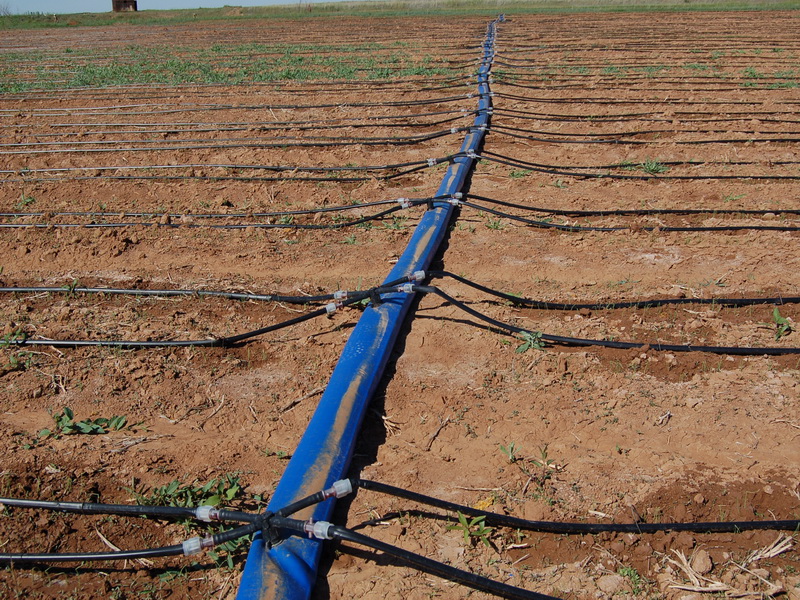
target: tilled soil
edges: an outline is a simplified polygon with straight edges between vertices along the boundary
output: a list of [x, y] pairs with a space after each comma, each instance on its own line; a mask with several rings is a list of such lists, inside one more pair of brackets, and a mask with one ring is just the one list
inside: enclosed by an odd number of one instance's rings
[[[434, 196], [447, 164], [426, 164], [457, 152], [477, 104], [472, 92], [486, 18], [326, 19], [4, 33], [0, 55], [20, 88], [1, 95], [3, 286], [54, 286], [63, 292], [2, 293], [0, 304], [4, 339], [202, 340], [231, 336], [288, 320], [310, 310], [302, 305], [196, 297], [158, 298], [79, 293], [81, 286], [154, 289], [198, 289], [302, 296], [378, 285], [401, 253], [425, 205], [342, 229], [296, 229], [295, 225], [337, 225], [393, 207], [360, 203]], [[705, 299], [800, 296], [796, 247], [800, 188], [800, 45], [796, 12], [516, 16], [498, 26], [492, 123], [468, 191], [435, 267], [521, 297], [572, 304], [665, 298]], [[547, 310], [520, 307], [444, 278], [431, 283], [495, 319], [549, 335], [647, 344], [637, 350], [551, 344], [537, 350], [433, 295], [420, 296], [362, 428], [351, 474], [528, 519], [591, 522], [729, 521], [800, 518], [798, 357], [659, 350], [659, 344], [793, 349], [797, 303], [731, 307], [695, 303], [646, 308]], [[269, 500], [360, 312], [353, 308], [262, 335], [234, 348], [59, 348], [5, 344], [0, 370], [1, 496], [131, 503], [174, 481], [193, 487], [237, 477], [230, 504], [254, 510]], [[779, 532], [565, 536], [493, 528], [481, 541], [410, 503], [364, 491], [337, 507], [336, 521], [412, 551], [525, 588], [565, 598], [664, 598], [800, 596], [795, 537], [770, 554]], [[332, 69], [339, 63], [387, 69], [382, 77], [296, 79], [288, 72], [270, 82], [165, 83], [38, 90], [19, 53], [35, 52], [43, 67], [69, 82], [71, 71], [123, 62], [131, 48], [173, 48], [177, 58], [217, 45], [223, 55], [276, 39], [293, 50], [258, 50], [273, 67], [305, 51], [315, 68]], [[17, 565], [0, 573], [4, 598], [233, 598], [247, 547], [242, 545], [217, 567], [211, 557], [30, 569]], [[2, 552], [104, 551], [172, 544], [192, 535], [184, 525], [6, 510], [0, 518]], [[462, 598], [481, 594], [410, 569], [382, 556], [342, 544], [325, 551], [316, 597]], [[102, 434], [63, 433], [54, 419], [69, 407], [76, 421], [126, 416], [125, 426]], [[707, 209], [701, 214], [577, 214], [640, 209]], [[352, 204], [346, 213], [266, 214]], [[490, 199], [538, 208], [533, 211], [490, 203]]]

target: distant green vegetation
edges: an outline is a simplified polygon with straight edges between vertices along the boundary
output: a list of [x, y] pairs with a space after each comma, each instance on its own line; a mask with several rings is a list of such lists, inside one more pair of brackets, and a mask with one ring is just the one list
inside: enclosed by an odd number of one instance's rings
[[311, 44], [288, 45], [242, 44], [234, 45], [216, 44], [207, 49], [167, 46], [148, 47], [128, 46], [111, 54], [91, 49], [67, 49], [60, 55], [31, 52], [0, 55], [0, 92], [23, 92], [30, 89], [54, 89], [132, 85], [137, 84], [164, 84], [207, 83], [236, 84], [281, 81], [334, 80], [372, 80], [416, 76], [456, 76], [461, 73], [450, 68], [447, 63], [429, 58], [412, 58], [405, 49], [409, 44], [403, 42], [383, 44], [372, 43], [359, 45]]
[[125, 24], [156, 25], [215, 20], [232, 20], [270, 18], [314, 18], [346, 15], [387, 17], [425, 15], [494, 15], [503, 11], [519, 14], [530, 13], [618, 12], [651, 11], [722, 10], [743, 10], [800, 9], [800, 0], [499, 0], [489, 3], [478, 0], [439, 0], [433, 3], [417, 0], [387, 1], [376, 1], [315, 3], [305, 2], [288, 2], [284, 5], [255, 7], [241, 7], [229, 6], [211, 9], [157, 10], [117, 13], [110, 12], [57, 15], [41, 13], [31, 13], [23, 15], [0, 16], [0, 29], [90, 26], [105, 26]]

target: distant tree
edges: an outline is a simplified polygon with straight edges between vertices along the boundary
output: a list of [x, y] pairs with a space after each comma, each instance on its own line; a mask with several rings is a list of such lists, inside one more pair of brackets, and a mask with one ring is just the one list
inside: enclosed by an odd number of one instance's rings
[[8, 4], [4, 2], [0, 2], [0, 16], [9, 16], [12, 14], [11, 9]]

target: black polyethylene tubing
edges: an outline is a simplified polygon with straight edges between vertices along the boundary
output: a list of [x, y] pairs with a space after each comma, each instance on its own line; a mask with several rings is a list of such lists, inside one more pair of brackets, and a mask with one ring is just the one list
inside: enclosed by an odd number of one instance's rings
[[[595, 226], [567, 225], [552, 223], [545, 221], [529, 219], [462, 200], [461, 205], [480, 211], [486, 212], [527, 225], [544, 229], [552, 229], [560, 231], [575, 233], [584, 232], [598, 232], [609, 233], [627, 231], [632, 231], [634, 227], [624, 226], [605, 227]], [[752, 225], [730, 225], [726, 226], [683, 226], [679, 227], [663, 226], [652, 226], [636, 227], [636, 230], [647, 232], [661, 232], [665, 233], [688, 232], [732, 232], [748, 230], [789, 232], [800, 231], [800, 227], [794, 226]]]
[[646, 347], [656, 351], [679, 352], [702, 352], [746, 356], [770, 355], [772, 356], [783, 355], [800, 354], [800, 347], [731, 347], [717, 346], [664, 344], [656, 342], [619, 342], [603, 340], [559, 336], [538, 332], [508, 324], [490, 317], [466, 305], [433, 286], [415, 286], [413, 290], [425, 293], [434, 293], [461, 310], [495, 327], [514, 333], [540, 333], [543, 341], [571, 346], [592, 346], [619, 349], [637, 349]]
[[720, 214], [745, 215], [786, 214], [800, 215], [800, 209], [699, 209], [625, 209], [594, 211], [555, 209], [538, 207], [501, 200], [484, 196], [467, 193], [464, 197], [518, 209], [555, 215], [579, 217], [620, 216], [678, 215], [716, 215]]
[[422, 571], [465, 586], [501, 597], [517, 600], [556, 600], [554, 597], [506, 584], [466, 571], [445, 564], [383, 542], [338, 526], [332, 526], [330, 532], [335, 539], [343, 540], [383, 552]]
[[150, 549], [93, 553], [65, 553], [21, 554], [6, 553], [0, 554], [0, 562], [5, 563], [78, 562], [151, 558], [179, 555], [183, 555], [183, 546], [180, 544]]
[[[31, 509], [36, 509], [83, 514], [111, 514], [123, 516], [137, 516], [170, 519], [177, 519], [196, 518], [196, 507], [153, 506], [145, 505], [129, 505], [77, 502], [51, 501], [10, 498], [0, 498], [0, 505]], [[249, 522], [254, 520], [256, 516], [244, 512], [225, 509], [219, 509], [221, 521], [234, 521]]]
[[151, 506], [110, 504], [75, 502], [47, 501], [10, 498], [0, 498], [0, 505], [11, 506], [22, 508], [36, 509], [84, 514], [106, 514], [155, 517], [160, 518], [195, 518], [195, 508], [164, 506]]
[[800, 303], [800, 297], [793, 296], [764, 298], [668, 298], [632, 301], [596, 303], [559, 303], [534, 300], [505, 293], [483, 285], [453, 273], [445, 271], [427, 271], [426, 275], [435, 278], [449, 277], [470, 287], [513, 303], [531, 308], [543, 310], [562, 310], [569, 311], [585, 309], [594, 310], [603, 310], [633, 308], [650, 308], [659, 306], [687, 304], [710, 305], [733, 307], [739, 307], [755, 305], [774, 304], [778, 305]]
[[611, 524], [570, 522], [532, 521], [511, 516], [482, 510], [436, 498], [379, 482], [361, 479], [351, 479], [353, 486], [394, 496], [453, 512], [459, 512], [469, 516], [483, 516], [487, 524], [541, 532], [561, 534], [591, 534], [608, 532], [613, 533], [653, 533], [665, 531], [718, 532], [736, 532], [750, 530], [797, 530], [800, 526], [800, 520], [788, 520], [682, 523], [647, 523]]

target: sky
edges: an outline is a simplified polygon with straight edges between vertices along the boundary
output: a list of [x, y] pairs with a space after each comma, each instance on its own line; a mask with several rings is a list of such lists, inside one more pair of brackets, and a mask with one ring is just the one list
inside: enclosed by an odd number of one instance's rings
[[[112, 0], [0, 0], [0, 7], [6, 6], [14, 14], [21, 14], [30, 12], [53, 13], [111, 12]], [[294, 0], [137, 0], [138, 10], [201, 8], [218, 8], [226, 5], [237, 6], [259, 6], [277, 4], [292, 4]]]

